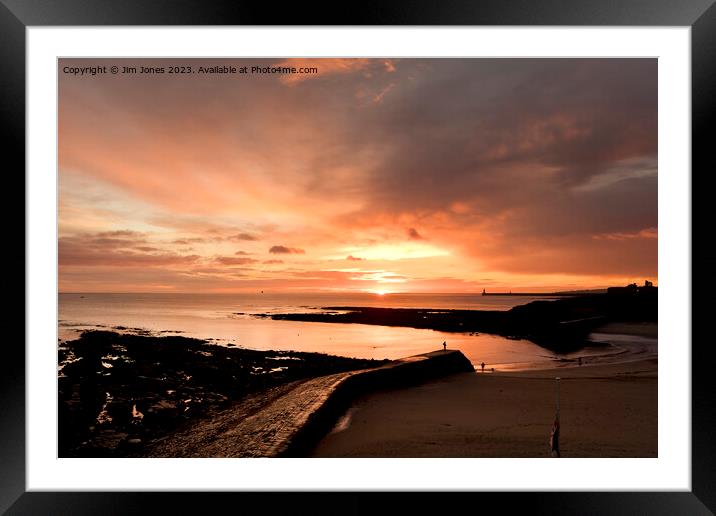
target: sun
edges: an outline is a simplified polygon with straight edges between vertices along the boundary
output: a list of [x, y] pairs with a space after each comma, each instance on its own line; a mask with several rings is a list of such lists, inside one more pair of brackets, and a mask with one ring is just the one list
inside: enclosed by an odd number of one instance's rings
[[390, 291], [381, 289], [374, 289], [367, 292], [369, 292], [376, 295], [381, 296], [392, 293]]

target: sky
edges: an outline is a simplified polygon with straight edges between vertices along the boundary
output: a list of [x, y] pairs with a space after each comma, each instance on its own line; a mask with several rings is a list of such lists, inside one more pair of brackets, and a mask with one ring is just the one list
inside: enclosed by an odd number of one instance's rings
[[[380, 59], [289, 59], [113, 60], [61, 59], [59, 63], [59, 288], [61, 292], [240, 292], [259, 291], [473, 292], [574, 290], [657, 280], [657, 60], [649, 59]], [[315, 67], [318, 74], [252, 73], [198, 73], [200, 65]], [[96, 65], [165, 67], [165, 73], [69, 74], [62, 69]], [[194, 74], [167, 74], [168, 66], [192, 66]]]

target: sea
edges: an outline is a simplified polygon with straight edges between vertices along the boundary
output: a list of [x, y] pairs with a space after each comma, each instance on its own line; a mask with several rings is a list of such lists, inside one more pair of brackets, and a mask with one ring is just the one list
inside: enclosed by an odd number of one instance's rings
[[268, 313], [304, 313], [320, 311], [326, 307], [347, 306], [437, 309], [506, 310], [545, 297], [513, 296], [484, 296], [477, 294], [396, 294], [348, 293], [285, 293], [258, 292], [249, 294], [103, 293], [60, 293], [58, 306], [58, 342], [76, 339], [85, 330], [104, 330], [147, 335], [177, 335], [202, 339], [218, 345], [229, 345], [249, 349], [317, 352], [356, 358], [394, 359], [442, 349], [443, 342], [451, 349], [458, 349], [478, 368], [484, 361], [486, 371], [514, 371], [576, 366], [580, 364], [608, 363], [654, 357], [657, 353], [657, 338], [608, 332], [591, 334], [590, 340], [604, 345], [585, 347], [579, 351], [563, 354], [555, 353], [524, 339], [515, 340], [489, 334], [449, 333], [431, 330], [371, 325], [272, 320], [255, 316]]

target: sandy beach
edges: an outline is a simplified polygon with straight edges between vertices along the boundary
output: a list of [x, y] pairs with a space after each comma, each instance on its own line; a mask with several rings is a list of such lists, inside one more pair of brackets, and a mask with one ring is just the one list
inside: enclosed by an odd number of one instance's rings
[[556, 408], [555, 376], [560, 376], [561, 433], [560, 444], [562, 457], [658, 457], [658, 438], [657, 359], [651, 359], [607, 365], [586, 366], [514, 373], [461, 373], [414, 387], [370, 394], [356, 400], [331, 433], [321, 440], [310, 455], [316, 457], [550, 457], [549, 439]]

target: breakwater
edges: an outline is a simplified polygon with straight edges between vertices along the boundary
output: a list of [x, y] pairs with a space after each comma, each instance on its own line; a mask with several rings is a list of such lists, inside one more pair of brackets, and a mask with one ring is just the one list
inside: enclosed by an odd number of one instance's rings
[[403, 358], [377, 368], [345, 372], [323, 376], [301, 382], [271, 399], [258, 410], [229, 409], [208, 420], [199, 421], [186, 430], [163, 439], [149, 450], [147, 457], [304, 457], [332, 427], [338, 419], [358, 396], [379, 390], [410, 386], [428, 380], [462, 372], [473, 372], [474, 368], [466, 357], [458, 350], [441, 350]]
[[295, 433], [276, 451], [278, 456], [304, 456], [318, 440], [328, 432], [339, 417], [357, 397], [375, 391], [409, 386], [440, 377], [463, 372], [474, 372], [473, 364], [458, 350], [441, 350], [434, 352], [407, 357], [378, 368], [365, 370], [346, 375], [341, 381], [335, 383], [329, 392], [324, 393], [325, 397], [322, 403], [309, 414], [304, 415], [305, 419]]

